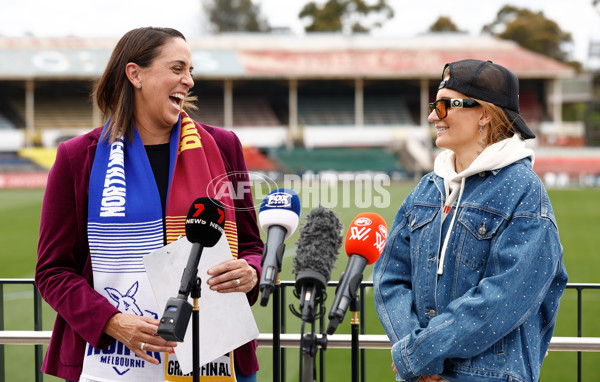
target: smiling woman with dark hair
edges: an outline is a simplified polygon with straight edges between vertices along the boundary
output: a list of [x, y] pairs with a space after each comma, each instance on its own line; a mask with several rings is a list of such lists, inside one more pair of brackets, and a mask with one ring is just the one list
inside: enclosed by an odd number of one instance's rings
[[[258, 230], [251, 192], [222, 195], [214, 188], [214, 179], [228, 179], [235, 190], [249, 180], [240, 142], [233, 132], [192, 121], [183, 109], [189, 108], [189, 91], [194, 86], [192, 54], [183, 35], [174, 29], [149, 27], [132, 30], [120, 39], [94, 92], [100, 109], [109, 119], [105, 126], [60, 144], [55, 163], [49, 175], [42, 208], [36, 272], [36, 282], [42, 296], [58, 313], [42, 371], [73, 381], [91, 382], [100, 381], [165, 381], [167, 370], [165, 361], [176, 344], [157, 337], [158, 319], [163, 309], [157, 305], [142, 261], [143, 256], [184, 235], [185, 217], [192, 202], [199, 197], [215, 197], [226, 207], [224, 229], [233, 259], [211, 267], [207, 282], [211, 289], [224, 293], [243, 292], [251, 305], [257, 300], [263, 244]], [[230, 370], [230, 381], [255, 381], [258, 364], [255, 352], [257, 342], [251, 341], [218, 360]]]
[[438, 147], [446, 149], [436, 157], [433, 172], [424, 176], [399, 209], [382, 255], [376, 263], [374, 270], [375, 303], [379, 317], [392, 343], [393, 370], [400, 380], [425, 382], [434, 381], [538, 381], [544, 358], [552, 336], [560, 299], [567, 281], [556, 221], [544, 186], [532, 169], [534, 154], [523, 141], [536, 137], [519, 115], [518, 78], [506, 68], [488, 61], [464, 60], [445, 65], [436, 100], [430, 104], [429, 121], [435, 125]]

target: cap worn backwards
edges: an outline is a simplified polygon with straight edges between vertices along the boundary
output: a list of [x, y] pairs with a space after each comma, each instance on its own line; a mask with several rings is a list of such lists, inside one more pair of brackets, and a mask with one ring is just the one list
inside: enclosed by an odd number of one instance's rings
[[490, 61], [469, 59], [445, 64], [439, 89], [444, 88], [453, 89], [470, 97], [491, 103], [502, 108], [523, 139], [530, 139], [535, 138], [535, 134], [531, 131], [519, 113], [519, 81], [515, 74], [503, 67]]

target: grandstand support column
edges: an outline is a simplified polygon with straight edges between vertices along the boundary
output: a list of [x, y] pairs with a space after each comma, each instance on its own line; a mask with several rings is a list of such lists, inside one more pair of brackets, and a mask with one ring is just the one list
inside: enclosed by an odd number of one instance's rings
[[[427, 120], [429, 112], [428, 106], [429, 100], [429, 79], [421, 79], [420, 84], [420, 124], [424, 130], [424, 136], [429, 138], [430, 134], [430, 128], [429, 123]], [[431, 148], [432, 146], [431, 139], [426, 139], [424, 143], [427, 148]]]
[[33, 79], [27, 79], [25, 82], [25, 119], [26, 131], [25, 138], [26, 136], [25, 145], [29, 147], [34, 146], [36, 133], [35, 129], [34, 112], [34, 102], [35, 84]]
[[231, 130], [233, 127], [233, 81], [230, 79], [225, 79], [224, 82], [224, 128]]
[[102, 114], [98, 105], [96, 97], [95, 92], [92, 92], [93, 97], [92, 104], [92, 123], [93, 127], [97, 127], [102, 125]]
[[356, 78], [355, 81], [355, 124], [356, 128], [362, 128], [364, 125], [364, 85], [363, 78]]
[[552, 93], [550, 98], [551, 102], [551, 110], [552, 118], [555, 128], [556, 129], [560, 129], [562, 124], [562, 105], [563, 101], [562, 92], [562, 83], [560, 78], [557, 78], [551, 81], [551, 91]]
[[294, 145], [294, 142], [302, 142], [301, 135], [299, 130], [298, 117], [298, 83], [297, 79], [289, 79], [289, 121], [288, 142], [288, 146], [291, 147]]

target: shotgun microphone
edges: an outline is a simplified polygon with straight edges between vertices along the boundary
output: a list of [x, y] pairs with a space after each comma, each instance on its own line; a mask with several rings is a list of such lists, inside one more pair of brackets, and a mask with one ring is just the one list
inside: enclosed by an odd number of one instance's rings
[[295, 311], [292, 305], [292, 311], [306, 322], [312, 322], [323, 313], [315, 313], [316, 305], [326, 298], [325, 289], [342, 243], [341, 234], [342, 226], [335, 212], [324, 207], [320, 206], [308, 212], [305, 225], [300, 230], [300, 234], [297, 244], [297, 253], [295, 257], [292, 272], [296, 275], [295, 288], [295, 295], [300, 298], [300, 312]]

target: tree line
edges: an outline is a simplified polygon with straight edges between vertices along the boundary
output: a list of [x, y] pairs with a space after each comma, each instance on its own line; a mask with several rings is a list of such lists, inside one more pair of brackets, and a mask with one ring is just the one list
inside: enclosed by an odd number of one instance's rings
[[[506, 4], [498, 11], [494, 20], [482, 28], [483, 33], [514, 41], [525, 48], [571, 65], [581, 71], [581, 63], [569, 61], [569, 52], [572, 48], [572, 37], [570, 33], [562, 30], [556, 22], [546, 17], [542, 11], [535, 11]], [[337, 32], [346, 34], [367, 33], [382, 26], [386, 22], [394, 17], [394, 11], [386, 0], [328, 0], [324, 1], [308, 1], [297, 16], [303, 23], [306, 32]], [[273, 29], [261, 13], [260, 5], [250, 0], [202, 0], [213, 33], [234, 32], [268, 32]], [[428, 32], [462, 32], [449, 17], [441, 16], [429, 27]], [[592, 0], [592, 4], [598, 8], [600, 0]]]

